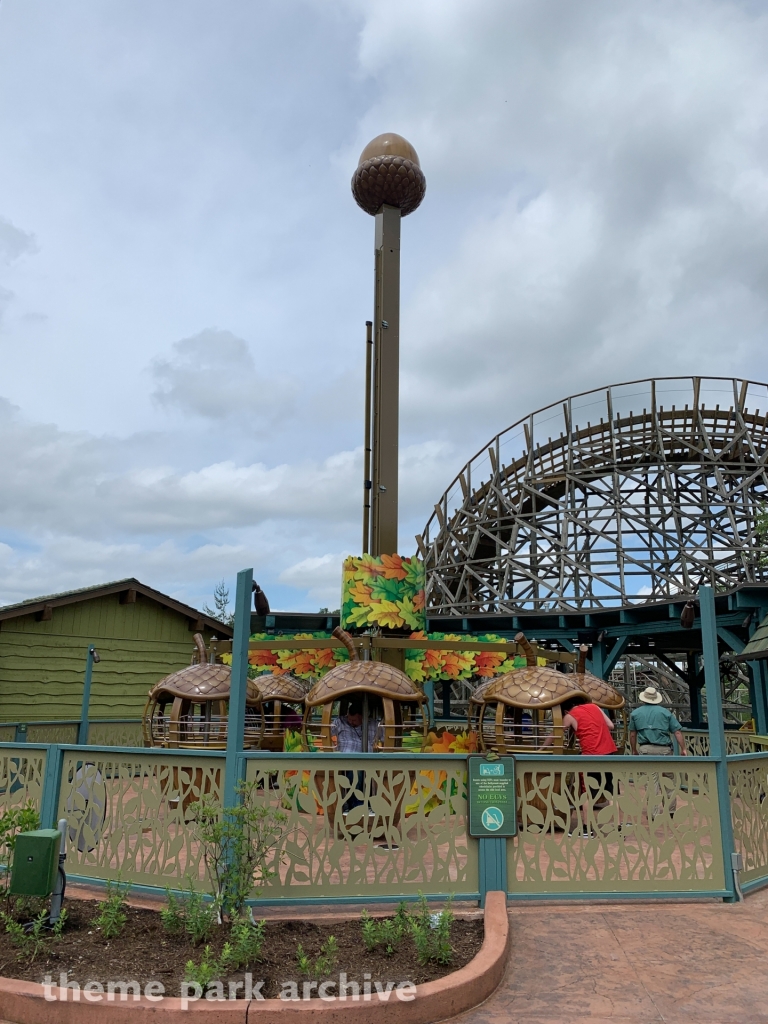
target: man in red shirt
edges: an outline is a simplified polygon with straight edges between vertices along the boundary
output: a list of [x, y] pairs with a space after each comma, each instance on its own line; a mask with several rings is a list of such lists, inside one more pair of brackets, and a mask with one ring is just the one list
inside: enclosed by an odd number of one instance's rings
[[[617, 755], [618, 750], [611, 734], [615, 727], [614, 723], [603, 710], [583, 697], [575, 697], [562, 704], [563, 718], [563, 727], [571, 729], [577, 737], [583, 755]], [[582, 812], [584, 823], [583, 836], [589, 838], [590, 834], [587, 823], [587, 807], [593, 793], [600, 793], [601, 785], [606, 799], [614, 794], [614, 777], [612, 771], [580, 773], [580, 793], [586, 797], [582, 802]]]

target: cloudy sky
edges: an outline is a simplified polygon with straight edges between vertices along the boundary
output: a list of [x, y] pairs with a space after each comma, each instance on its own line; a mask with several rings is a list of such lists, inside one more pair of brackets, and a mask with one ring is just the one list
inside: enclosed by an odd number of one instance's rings
[[398, 131], [415, 144], [429, 185], [424, 205], [403, 223], [401, 552], [409, 555], [435, 501], [465, 461], [493, 435], [532, 409], [590, 387], [651, 375], [705, 373], [768, 379], [768, 1], [628, 0], [178, 0], [1, 0], [0, 34], [0, 604], [131, 575], [195, 605], [207, 600], [216, 581], [250, 565], [276, 608], [337, 606], [341, 557], [359, 551], [364, 321], [371, 316], [373, 221], [354, 205], [348, 184], [364, 143], [384, 130]]

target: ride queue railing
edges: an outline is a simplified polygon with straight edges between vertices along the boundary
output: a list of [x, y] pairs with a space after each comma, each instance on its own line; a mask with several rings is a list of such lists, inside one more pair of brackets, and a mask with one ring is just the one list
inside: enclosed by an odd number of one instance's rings
[[[703, 757], [671, 758], [520, 755], [516, 758], [518, 834], [515, 838], [480, 840], [468, 835], [466, 761], [463, 755], [399, 754], [278, 754], [256, 751], [239, 754], [238, 776], [256, 784], [261, 800], [286, 814], [283, 836], [270, 857], [274, 875], [261, 882], [253, 903], [393, 901], [418, 894], [481, 900], [485, 889], [504, 887], [512, 898], [727, 896], [714, 758]], [[207, 887], [203, 857], [190, 817], [189, 806], [204, 795], [223, 801], [225, 766], [224, 751], [0, 742], [0, 812], [32, 802], [47, 828], [63, 817], [69, 821], [67, 869], [72, 878], [91, 881], [120, 877], [134, 886], [155, 890]], [[736, 754], [728, 758], [735, 841], [744, 859], [743, 882], [751, 887], [768, 877], [768, 808], [763, 809], [768, 777], [768, 754]], [[501, 842], [506, 882], [488, 870], [489, 856], [498, 859]]]

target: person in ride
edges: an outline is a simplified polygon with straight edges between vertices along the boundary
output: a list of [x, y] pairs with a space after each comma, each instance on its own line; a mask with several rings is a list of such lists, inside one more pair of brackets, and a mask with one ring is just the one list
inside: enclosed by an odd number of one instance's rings
[[[563, 703], [563, 727], [571, 729], [578, 739], [582, 755], [594, 756], [615, 755], [619, 753], [612, 735], [615, 725], [608, 715], [599, 707], [586, 697], [575, 697]], [[589, 804], [593, 799], [596, 806], [608, 802], [614, 793], [614, 774], [608, 771], [602, 772], [597, 771], [580, 773], [580, 793], [582, 797], [583, 837], [588, 838], [592, 835], [588, 825]]]
[[582, 755], [610, 755], [619, 753], [611, 734], [615, 727], [614, 723], [604, 711], [585, 697], [575, 697], [563, 704], [563, 727], [572, 729], [579, 741]]

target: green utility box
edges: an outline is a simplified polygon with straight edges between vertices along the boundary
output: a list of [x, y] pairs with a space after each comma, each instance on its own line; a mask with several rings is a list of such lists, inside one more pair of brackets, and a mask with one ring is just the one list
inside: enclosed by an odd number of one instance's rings
[[57, 876], [61, 841], [61, 833], [55, 829], [42, 829], [18, 834], [16, 838], [11, 876], [10, 894], [45, 897], [53, 892]]

